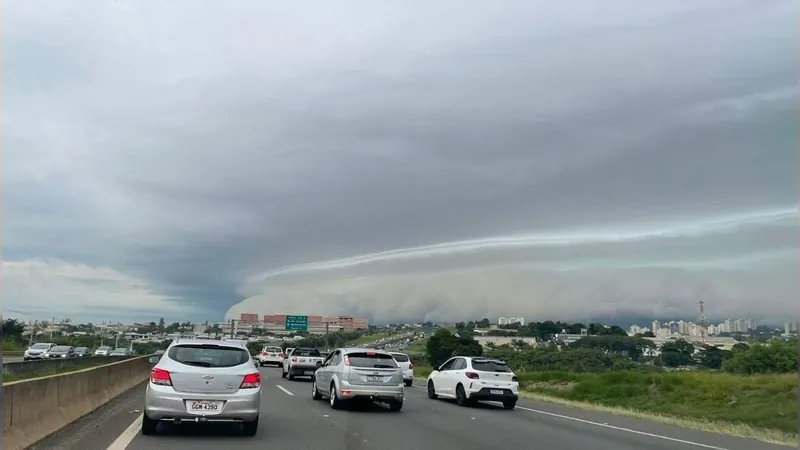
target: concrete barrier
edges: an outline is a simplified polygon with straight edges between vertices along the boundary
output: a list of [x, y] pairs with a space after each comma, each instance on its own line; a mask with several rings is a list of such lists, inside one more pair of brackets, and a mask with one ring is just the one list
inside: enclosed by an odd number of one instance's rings
[[51, 435], [67, 425], [93, 411], [123, 393], [148, 379], [152, 367], [147, 355], [69, 373], [7, 383], [3, 384], [3, 436], [2, 449], [7, 450], [21, 450]]
[[25, 361], [8, 362], [3, 364], [3, 376], [17, 376], [29, 374], [45, 374], [71, 368], [80, 369], [124, 360], [132, 358], [131, 356], [119, 357], [104, 357], [61, 358], [57, 359], [52, 359]]

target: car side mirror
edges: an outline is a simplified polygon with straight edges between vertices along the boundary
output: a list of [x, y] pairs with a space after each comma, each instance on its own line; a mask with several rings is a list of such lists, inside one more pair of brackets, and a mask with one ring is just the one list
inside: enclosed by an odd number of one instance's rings
[[440, 367], [435, 367], [431, 370], [435, 372], [436, 371], [440, 371]]
[[158, 363], [160, 359], [160, 357], [158, 356], [151, 356], [148, 360], [150, 364], [154, 364], [154, 365]]

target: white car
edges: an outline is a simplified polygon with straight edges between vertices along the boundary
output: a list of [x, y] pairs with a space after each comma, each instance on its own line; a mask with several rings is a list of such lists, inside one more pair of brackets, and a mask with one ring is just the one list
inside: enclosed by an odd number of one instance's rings
[[405, 386], [409, 387], [413, 385], [413, 365], [408, 355], [404, 353], [394, 352], [390, 352], [391, 355], [397, 363], [400, 368], [403, 375], [403, 379]]
[[260, 366], [273, 365], [278, 366], [282, 366], [285, 356], [281, 347], [275, 346], [265, 346], [259, 354], [258, 358], [258, 362]]
[[516, 376], [509, 366], [503, 361], [489, 358], [456, 356], [451, 358], [437, 368], [432, 371], [427, 380], [427, 394], [430, 399], [435, 399], [439, 397], [454, 398], [460, 406], [472, 406], [478, 401], [495, 401], [502, 402], [504, 408], [510, 410], [515, 408], [519, 395], [519, 384]]

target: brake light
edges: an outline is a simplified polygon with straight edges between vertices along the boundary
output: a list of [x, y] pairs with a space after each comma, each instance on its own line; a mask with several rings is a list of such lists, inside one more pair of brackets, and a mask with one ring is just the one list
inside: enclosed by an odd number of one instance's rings
[[282, 358], [286, 358], [287, 354], [286, 356], [286, 353], [281, 353], [280, 356]]
[[260, 385], [260, 373], [252, 373], [245, 375], [240, 386], [240, 389], [251, 388], [258, 388]]
[[297, 362], [297, 357], [292, 357], [291, 360], [293, 362]]
[[467, 378], [472, 379], [479, 379], [479, 375], [477, 373], [473, 372], [466, 372], [465, 374]]
[[518, 378], [516, 376], [512, 376], [512, 382], [518, 382]]
[[344, 357], [344, 365], [346, 366], [350, 366], [350, 362], [349, 357], [350, 356], [346, 355]]
[[262, 352], [261, 355], [267, 357], [265, 356], [269, 356], [270, 355], [266, 352]]
[[410, 370], [414, 368], [413, 364], [411, 363], [409, 363], [409, 367], [408, 369]]
[[171, 377], [169, 372], [165, 370], [157, 368], [153, 368], [151, 372], [150, 380], [152, 384], [166, 386], [172, 386]]
[[366, 356], [369, 357], [375, 357], [376, 355], [376, 353], [374, 352], [366, 352]]

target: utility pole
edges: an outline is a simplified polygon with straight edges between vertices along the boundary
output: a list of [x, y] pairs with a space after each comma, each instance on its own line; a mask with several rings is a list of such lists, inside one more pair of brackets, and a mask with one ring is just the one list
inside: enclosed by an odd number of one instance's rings
[[235, 319], [230, 319], [230, 335], [231, 339], [234, 339], [235, 337], [235, 328], [234, 330], [235, 325], [234, 323]]
[[114, 347], [115, 349], [119, 347], [118, 343], [119, 341], [119, 332], [117, 332], [115, 339], [115, 345]]
[[330, 325], [327, 321], [325, 325], [326, 330], [325, 335], [325, 345], [326, 353], [330, 352], [329, 351], [329, 342], [328, 338], [329, 334], [329, 325]]

